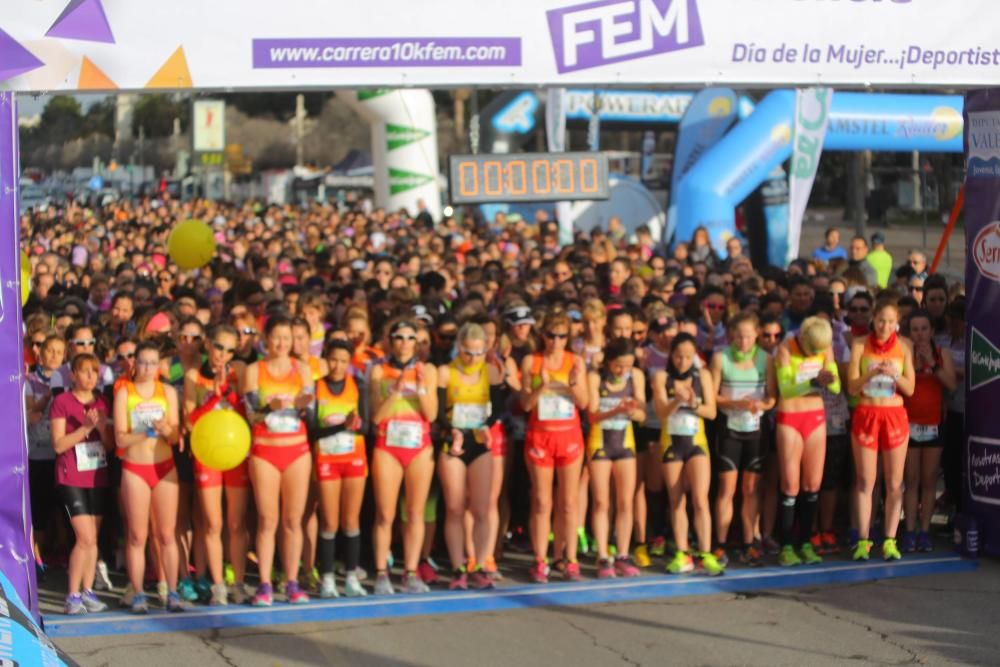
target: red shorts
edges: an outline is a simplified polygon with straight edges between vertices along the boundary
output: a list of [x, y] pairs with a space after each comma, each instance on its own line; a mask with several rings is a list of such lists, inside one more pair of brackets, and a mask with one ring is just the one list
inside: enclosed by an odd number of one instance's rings
[[825, 424], [826, 419], [825, 414], [825, 409], [821, 409], [798, 412], [786, 412], [780, 411], [776, 413], [776, 424], [785, 426], [795, 429], [801, 436], [804, 443], [816, 429]]
[[296, 445], [268, 445], [253, 443], [251, 449], [251, 456], [268, 462], [281, 473], [302, 456], [310, 454], [311, 450], [308, 440]]
[[151, 464], [136, 463], [128, 460], [123, 460], [122, 465], [122, 469], [130, 472], [141, 478], [147, 485], [150, 489], [154, 489], [160, 481], [169, 475], [176, 468], [173, 458], [169, 458], [159, 462]]
[[881, 451], [891, 450], [906, 444], [909, 437], [909, 423], [907, 414], [904, 406], [881, 406], [859, 405], [855, 410], [852, 420], [852, 436], [859, 445], [866, 448]]
[[493, 456], [502, 457], [507, 455], [507, 441], [505, 428], [502, 423], [498, 421], [490, 428], [491, 442], [490, 449]]
[[249, 471], [249, 463], [247, 459], [233, 469], [223, 472], [205, 466], [195, 458], [195, 480], [198, 488], [212, 488], [222, 486], [228, 488], [246, 488], [250, 486]]
[[325, 456], [321, 455], [316, 457], [316, 477], [320, 482], [337, 481], [342, 479], [361, 478], [366, 477], [368, 471], [367, 460], [363, 449], [359, 455], [347, 457], [341, 456]]
[[534, 465], [544, 467], [562, 467], [572, 464], [582, 456], [584, 451], [582, 432], [578, 424], [575, 428], [556, 431], [548, 431], [537, 429], [529, 429], [525, 439], [525, 455], [528, 461]]

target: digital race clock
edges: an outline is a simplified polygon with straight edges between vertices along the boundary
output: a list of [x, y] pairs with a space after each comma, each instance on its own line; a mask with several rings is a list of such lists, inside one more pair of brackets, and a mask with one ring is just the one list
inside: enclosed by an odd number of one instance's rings
[[607, 156], [596, 152], [569, 152], [553, 154], [537, 153], [470, 155], [450, 156], [450, 180], [451, 202], [455, 204], [607, 199], [610, 195]]

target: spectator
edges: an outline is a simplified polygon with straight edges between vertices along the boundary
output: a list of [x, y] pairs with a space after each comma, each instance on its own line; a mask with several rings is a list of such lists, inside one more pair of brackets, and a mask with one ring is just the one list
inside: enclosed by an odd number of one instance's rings
[[928, 276], [928, 262], [926, 254], [919, 250], [914, 249], [910, 251], [908, 259], [909, 266], [913, 268], [916, 277], [917, 277], [925, 281]]
[[854, 268], [859, 269], [864, 277], [866, 285], [871, 286], [878, 284], [878, 276], [875, 268], [867, 260], [869, 252], [869, 247], [867, 241], [861, 236], [856, 236], [851, 240], [850, 255], [848, 265], [849, 269]]
[[825, 235], [825, 244], [813, 250], [812, 258], [828, 263], [836, 259], [847, 259], [847, 252], [840, 244], [840, 231], [832, 227], [826, 230]]
[[867, 261], [875, 270], [877, 277], [877, 284], [879, 288], [883, 289], [887, 287], [893, 268], [893, 260], [891, 255], [887, 251], [885, 247], [885, 235], [881, 232], [875, 232], [871, 237], [873, 249], [867, 254]]

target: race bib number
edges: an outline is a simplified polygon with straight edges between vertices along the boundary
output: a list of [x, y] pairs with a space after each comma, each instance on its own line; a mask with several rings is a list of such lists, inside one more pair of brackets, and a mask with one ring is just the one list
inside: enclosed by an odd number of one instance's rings
[[296, 411], [290, 408], [275, 411], [266, 415], [265, 419], [265, 423], [269, 431], [281, 434], [294, 433], [298, 431], [300, 427], [300, 420]]
[[132, 416], [132, 420], [133, 432], [148, 432], [153, 429], [153, 425], [164, 417], [164, 410], [162, 405], [158, 403], [143, 403], [138, 405], [133, 409]]
[[321, 454], [328, 455], [341, 455], [350, 454], [354, 452], [356, 444], [356, 437], [355, 433], [349, 431], [345, 431], [319, 439], [318, 443]]
[[911, 424], [909, 428], [910, 434], [910, 439], [916, 442], [930, 442], [936, 440], [939, 435], [939, 427], [935, 425], [932, 426], [928, 425]]
[[545, 421], [555, 421], [573, 419], [575, 412], [575, 408], [572, 402], [564, 396], [557, 394], [545, 394], [540, 397], [538, 405], [538, 415], [540, 420]]
[[803, 361], [799, 366], [795, 378], [795, 384], [801, 384], [808, 383], [817, 378], [823, 367], [822, 363], [818, 361]]
[[393, 420], [389, 422], [387, 432], [386, 443], [388, 446], [406, 449], [418, 449], [423, 446], [424, 434], [423, 424], [418, 422]]
[[78, 472], [88, 472], [107, 467], [106, 451], [102, 443], [98, 442], [84, 442], [77, 444], [74, 448]]
[[863, 391], [866, 396], [870, 398], [890, 398], [896, 393], [896, 381], [893, 377], [883, 374], [873, 376], [864, 386]]
[[685, 411], [675, 413], [668, 418], [668, 433], [672, 436], [687, 436], [692, 437], [697, 434], [699, 425], [699, 419], [697, 415], [691, 412]]
[[[613, 430], [618, 431], [623, 430], [628, 426], [629, 422], [628, 416], [619, 414], [613, 417], [606, 419], [601, 422], [601, 426], [602, 430]], [[621, 403], [621, 399], [617, 397], [605, 397], [600, 399], [599, 412], [608, 412], [618, 407]]]
[[727, 425], [730, 430], [741, 433], [751, 433], [760, 430], [761, 419], [761, 415], [753, 412], [741, 410], [727, 413]]
[[473, 430], [482, 428], [485, 424], [488, 417], [489, 405], [480, 404], [458, 403], [452, 406], [452, 426], [457, 429], [464, 430]]

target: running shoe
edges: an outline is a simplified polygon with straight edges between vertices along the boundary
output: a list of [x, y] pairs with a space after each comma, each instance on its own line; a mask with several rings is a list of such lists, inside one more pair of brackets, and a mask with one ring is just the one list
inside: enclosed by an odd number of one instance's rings
[[185, 608], [184, 602], [177, 592], [168, 592], [166, 608], [168, 612], [175, 613], [183, 612]]
[[258, 588], [256, 593], [251, 602], [252, 606], [259, 607], [270, 607], [273, 603], [273, 588], [271, 584], [267, 583], [262, 583]]
[[286, 597], [289, 604], [296, 605], [301, 605], [308, 604], [310, 600], [308, 594], [302, 589], [297, 581], [288, 581], [286, 588]]
[[391, 583], [391, 580], [387, 572], [378, 572], [374, 586], [374, 595], [391, 595], [395, 593], [395, 589]]
[[637, 577], [640, 575], [640, 571], [633, 561], [629, 556], [625, 555], [624, 556], [616, 557], [614, 563], [615, 572], [618, 576], [628, 578]]
[[466, 559], [465, 568], [467, 572], [474, 572], [477, 568], [477, 564], [476, 560], [474, 556], [470, 556]]
[[785, 545], [781, 550], [778, 558], [778, 562], [781, 567], [792, 567], [800, 565], [802, 561], [799, 556], [795, 553], [794, 547], [790, 545]]
[[809, 541], [815, 552], [821, 554], [825, 553], [825, 551], [822, 540], [822, 534], [818, 532], [812, 535]]
[[896, 560], [900, 560], [902, 556], [898, 548], [897, 543], [895, 538], [890, 538], [886, 537], [881, 545], [884, 561]]
[[604, 579], [615, 578], [616, 574], [615, 567], [609, 559], [600, 559], [597, 564], [597, 579]]
[[356, 573], [354, 572], [346, 574], [344, 586], [346, 597], [362, 597], [367, 595], [367, 591], [362, 586]]
[[872, 541], [865, 539], [859, 539], [853, 552], [852, 559], [856, 561], [865, 561], [869, 560], [871, 548], [872, 548]]
[[718, 576], [724, 574], [726, 566], [720, 562], [715, 554], [710, 552], [704, 552], [700, 554], [699, 563], [699, 567], [709, 576]]
[[210, 606], [228, 606], [228, 590], [225, 583], [211, 585], [211, 595], [209, 601]]
[[84, 603], [82, 596], [79, 594], [71, 594], [66, 597], [64, 607], [64, 613], [67, 615], [83, 615], [89, 612]]
[[429, 586], [416, 573], [408, 572], [403, 575], [402, 582], [402, 592], [406, 594], [424, 594], [430, 592]]
[[167, 597], [169, 592], [169, 588], [166, 581], [161, 581], [157, 583], [157, 594], [159, 598], [162, 605], [165, 606], [167, 601]]
[[833, 532], [825, 532], [821, 534], [823, 550], [826, 554], [834, 554], [839, 553], [840, 549], [836, 534]]
[[712, 554], [716, 559], [720, 565], [724, 568], [728, 565], [729, 561], [727, 553], [725, 549], [721, 546], [713, 550]]
[[308, 573], [306, 579], [307, 579], [305, 589], [311, 591], [319, 590], [321, 579], [318, 570], [314, 566]]
[[649, 555], [659, 557], [665, 556], [666, 550], [666, 538], [662, 536], [657, 536], [653, 538], [649, 551]]
[[578, 582], [583, 580], [579, 563], [574, 561], [575, 562], [567, 562], [564, 569], [563, 576], [567, 581]]
[[230, 563], [224, 563], [224, 583], [228, 586], [233, 586], [235, 583], [235, 573], [234, 569]]
[[102, 560], [98, 560], [95, 570], [94, 590], [102, 590], [110, 592], [114, 591], [113, 585], [110, 579], [107, 564]]
[[198, 600], [199, 594], [195, 587], [194, 582], [189, 578], [184, 578], [177, 584], [177, 592], [186, 602], [193, 602]]
[[495, 583], [493, 578], [486, 572], [482, 569], [472, 572], [469, 576], [470, 583], [473, 588], [477, 590], [489, 590], [495, 588]]
[[915, 533], [911, 531], [906, 531], [902, 537], [901, 546], [901, 551], [908, 553], [914, 553], [917, 549], [917, 537]]
[[683, 551], [678, 550], [675, 554], [673, 558], [666, 567], [666, 573], [675, 575], [689, 573], [693, 571], [695, 566], [692, 557]]
[[751, 544], [752, 545], [745, 545], [740, 554], [740, 563], [749, 567], [758, 567], [762, 565], [762, 553], [755, 545]]
[[449, 584], [449, 590], [468, 590], [468, 578], [465, 568], [454, 570], [451, 581]]
[[492, 556], [488, 556], [481, 569], [494, 581], [499, 581], [503, 579], [503, 575], [499, 570], [495, 558]]
[[84, 591], [82, 595], [82, 601], [88, 613], [97, 613], [102, 612], [108, 609], [108, 605], [99, 599], [93, 591]]
[[143, 615], [147, 614], [149, 609], [147, 597], [144, 593], [133, 593], [131, 603], [129, 607], [130, 613], [139, 615]]
[[542, 583], [540, 584], [548, 583], [548, 577], [550, 569], [544, 561], [536, 561], [536, 562], [529, 572], [529, 578], [534, 583]]
[[811, 542], [808, 542], [801, 545], [801, 560], [807, 565], [815, 565], [823, 562], [823, 558], [816, 553]]
[[641, 544], [635, 547], [634, 554], [635, 563], [638, 567], [645, 568], [652, 566], [650, 557], [651, 549], [644, 544]]
[[206, 603], [210, 601], [213, 593], [211, 582], [205, 577], [200, 577], [194, 584], [198, 597], [198, 602]]
[[778, 555], [781, 551], [781, 547], [773, 537], [768, 536], [763, 538], [762, 543], [762, 547], [765, 554], [771, 556]]
[[327, 599], [339, 597], [333, 573], [327, 573], [322, 576], [319, 587], [319, 592], [320, 598]]
[[233, 604], [240, 605], [246, 604], [251, 598], [245, 584], [246, 583], [236, 583], [232, 585], [229, 593], [232, 600]]
[[436, 569], [428, 559], [420, 562], [417, 569], [417, 573], [420, 578], [425, 584], [430, 585], [438, 583], [439, 579]]
[[132, 601], [135, 595], [135, 592], [131, 584], [127, 584], [119, 601], [119, 606], [123, 608], [131, 607]]
[[578, 545], [578, 553], [583, 554], [589, 553], [590, 549], [590, 541], [584, 527], [580, 527], [577, 529]]
[[608, 550], [609, 554], [612, 558], [617, 557], [617, 547], [614, 545], [609, 545]]
[[922, 552], [933, 552], [934, 546], [930, 536], [928, 532], [921, 531], [917, 537], [917, 551]]

